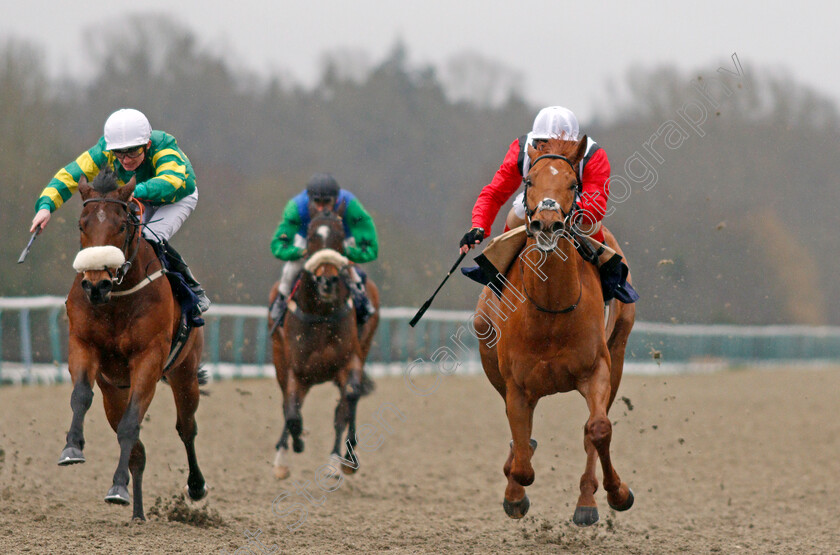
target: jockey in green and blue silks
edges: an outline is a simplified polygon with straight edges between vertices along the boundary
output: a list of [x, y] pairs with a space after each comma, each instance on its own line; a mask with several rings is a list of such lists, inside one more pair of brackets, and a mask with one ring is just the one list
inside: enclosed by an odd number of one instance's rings
[[[359, 264], [375, 260], [378, 255], [378, 242], [374, 222], [357, 198], [350, 192], [340, 188], [333, 176], [326, 173], [318, 173], [311, 177], [305, 190], [290, 200], [285, 207], [282, 219], [271, 242], [271, 251], [274, 256], [285, 261], [278, 290], [279, 294], [270, 308], [270, 317], [273, 323], [280, 320], [281, 326], [287, 302], [295, 280], [303, 265], [306, 245], [306, 237], [311, 214], [327, 210], [336, 211], [341, 205], [345, 207], [342, 219], [345, 234], [344, 253], [350, 261]], [[351, 266], [349, 270], [351, 292], [361, 320], [366, 321], [375, 310], [367, 296], [364, 285], [355, 267]]]

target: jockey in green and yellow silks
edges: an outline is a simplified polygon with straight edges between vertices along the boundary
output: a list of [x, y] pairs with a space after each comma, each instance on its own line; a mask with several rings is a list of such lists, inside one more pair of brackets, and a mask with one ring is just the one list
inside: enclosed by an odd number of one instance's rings
[[[271, 241], [271, 253], [277, 258], [285, 261], [278, 289], [279, 293], [270, 308], [270, 317], [272, 322], [282, 322], [294, 282], [302, 267], [305, 254], [306, 236], [311, 214], [344, 206], [342, 220], [345, 234], [344, 255], [355, 264], [365, 263], [375, 260], [378, 255], [378, 240], [375, 226], [371, 217], [353, 194], [340, 188], [333, 176], [327, 173], [318, 173], [311, 177], [305, 190], [289, 201], [284, 209], [283, 217]], [[360, 323], [366, 321], [375, 311], [366, 293], [364, 283], [355, 266], [349, 268], [350, 281], [349, 285]]]
[[153, 130], [145, 115], [136, 109], [120, 109], [109, 116], [104, 125], [104, 133], [97, 143], [57, 172], [42, 192], [36, 203], [36, 214], [32, 222], [30, 233], [37, 228], [44, 229], [55, 211], [77, 191], [82, 175], [90, 182], [106, 167], [113, 170], [121, 187], [135, 177], [133, 197], [144, 205], [143, 222], [143, 236], [166, 261], [167, 268], [182, 275], [197, 298], [197, 306], [202, 313], [210, 307], [210, 300], [182, 258], [168, 242], [195, 208], [198, 198], [195, 173], [191, 164], [173, 136], [163, 131]]

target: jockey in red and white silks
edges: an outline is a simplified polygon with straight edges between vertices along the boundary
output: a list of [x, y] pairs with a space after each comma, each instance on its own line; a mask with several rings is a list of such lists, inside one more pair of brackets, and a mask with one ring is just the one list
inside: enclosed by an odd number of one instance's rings
[[[579, 140], [579, 125], [574, 113], [560, 105], [542, 109], [535, 118], [531, 132], [516, 139], [511, 143], [502, 163], [489, 184], [483, 187], [475, 203], [472, 213], [471, 229], [461, 242], [462, 253], [490, 234], [491, 227], [500, 209], [520, 187], [524, 176], [528, 174], [530, 163], [526, 148], [538, 141], [553, 138], [569, 140]], [[592, 139], [588, 138], [587, 149], [578, 169], [582, 190], [577, 202], [581, 211], [576, 227], [579, 232], [601, 242], [605, 240], [600, 224], [605, 214], [609, 189], [610, 166], [606, 152]], [[513, 212], [517, 220], [524, 220], [525, 212], [522, 191], [514, 201]]]

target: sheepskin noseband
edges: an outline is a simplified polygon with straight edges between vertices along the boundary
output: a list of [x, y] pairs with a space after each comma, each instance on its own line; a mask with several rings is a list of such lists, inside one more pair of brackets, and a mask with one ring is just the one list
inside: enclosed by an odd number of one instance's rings
[[92, 270], [102, 270], [110, 268], [115, 269], [121, 267], [125, 262], [125, 255], [120, 249], [114, 246], [97, 246], [85, 248], [79, 251], [73, 263], [73, 268], [79, 273]]
[[304, 266], [305, 270], [311, 272], [323, 264], [330, 264], [335, 266], [340, 269], [349, 264], [349, 260], [338, 252], [331, 249], [322, 249], [313, 254]]

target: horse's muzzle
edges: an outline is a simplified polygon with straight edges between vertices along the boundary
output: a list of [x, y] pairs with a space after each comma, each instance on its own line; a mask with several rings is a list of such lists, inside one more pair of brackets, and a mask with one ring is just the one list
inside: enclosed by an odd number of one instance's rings
[[81, 287], [85, 292], [92, 305], [97, 305], [106, 303], [110, 298], [113, 287], [113, 281], [109, 279], [103, 279], [94, 284], [94, 283], [84, 278], [81, 283]]
[[549, 235], [562, 234], [565, 227], [562, 221], [558, 220], [551, 222], [543, 222], [545, 221], [535, 219], [530, 222], [528, 227], [531, 234], [535, 235], [539, 233], [546, 233]]
[[338, 295], [339, 276], [317, 276], [316, 281], [318, 293], [321, 298], [326, 301], [334, 301]]

